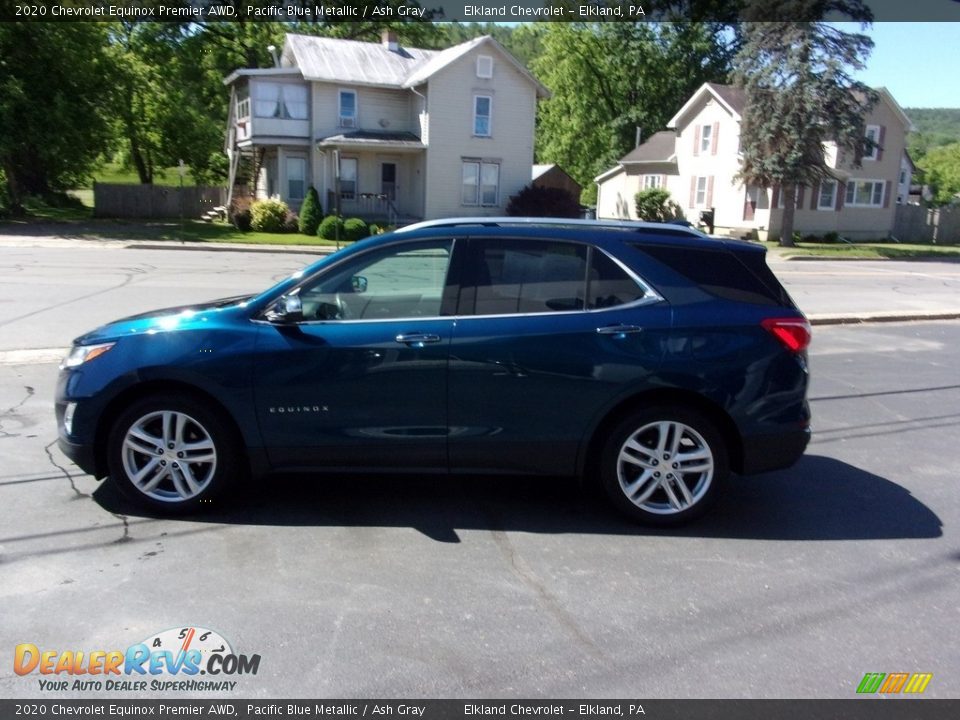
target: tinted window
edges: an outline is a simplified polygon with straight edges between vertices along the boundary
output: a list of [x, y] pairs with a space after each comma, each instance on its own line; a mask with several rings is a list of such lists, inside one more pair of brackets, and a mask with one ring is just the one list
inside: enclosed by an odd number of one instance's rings
[[477, 283], [475, 313], [479, 315], [556, 312], [579, 310], [584, 308], [584, 290], [586, 274], [586, 247], [578, 244], [549, 241], [507, 240], [483, 240], [478, 254], [479, 260], [476, 270]]
[[305, 317], [309, 320], [356, 319], [384, 319], [410, 317], [435, 317], [441, 314], [442, 299], [450, 257], [451, 240], [434, 242], [409, 244], [390, 247], [367, 253], [305, 285], [299, 292]]
[[642, 298], [646, 292], [627, 273], [624, 269], [603, 252], [595, 248], [591, 252], [590, 270], [587, 290], [588, 308], [593, 309], [609, 308], [633, 302]]
[[[789, 304], [789, 299], [784, 303], [785, 293], [768, 268], [765, 272], [776, 286], [770, 286], [762, 280], [733, 253], [725, 250], [710, 250], [692, 247], [645, 245], [636, 245], [637, 249], [649, 255], [686, 277], [711, 294], [731, 301], [770, 305]], [[762, 263], [767, 268], [761, 256], [750, 264]]]

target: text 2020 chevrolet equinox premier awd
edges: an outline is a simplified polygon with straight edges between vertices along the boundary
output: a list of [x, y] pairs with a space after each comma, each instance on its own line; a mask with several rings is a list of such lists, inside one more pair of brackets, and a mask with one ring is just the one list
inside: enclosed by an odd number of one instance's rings
[[670, 524], [693, 518], [709, 506], [731, 471], [744, 474], [787, 467], [803, 453], [809, 437], [807, 352], [811, 328], [767, 266], [761, 246], [708, 238], [690, 229], [655, 224], [463, 219], [423, 223], [366, 240], [327, 257], [258, 295], [145, 314], [117, 321], [78, 338], [62, 367], [55, 400], [61, 448], [87, 473], [111, 477], [129, 497], [155, 508], [190, 511], [249, 471], [258, 479], [271, 471], [413, 471], [576, 475], [601, 484], [616, 507], [643, 523]]

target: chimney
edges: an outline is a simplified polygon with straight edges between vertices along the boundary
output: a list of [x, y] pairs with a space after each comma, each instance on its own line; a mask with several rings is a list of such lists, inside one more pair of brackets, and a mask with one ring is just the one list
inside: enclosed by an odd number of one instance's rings
[[391, 51], [397, 51], [399, 48], [398, 36], [394, 31], [388, 30], [383, 30], [381, 34], [382, 46]]

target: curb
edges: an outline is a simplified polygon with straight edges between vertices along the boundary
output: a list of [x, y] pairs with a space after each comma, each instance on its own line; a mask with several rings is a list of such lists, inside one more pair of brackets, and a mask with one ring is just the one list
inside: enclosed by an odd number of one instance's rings
[[807, 316], [811, 326], [843, 325], [923, 321], [952, 320], [960, 319], [960, 311], [942, 311], [940, 312], [922, 312], [900, 313], [896, 312], [845, 314], [822, 314]]
[[123, 249], [202, 251], [227, 252], [300, 254], [329, 255], [336, 251], [336, 247], [307, 245], [301, 246], [277, 245], [279, 246], [224, 244], [176, 244], [176, 240], [162, 243], [129, 243], [124, 245]]

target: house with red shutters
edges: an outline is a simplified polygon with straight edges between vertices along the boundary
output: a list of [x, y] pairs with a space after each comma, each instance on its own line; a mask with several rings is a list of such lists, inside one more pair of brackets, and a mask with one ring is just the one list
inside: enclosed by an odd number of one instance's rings
[[[696, 223], [705, 209], [714, 211], [714, 233], [748, 238], [778, 239], [783, 215], [783, 200], [779, 187], [764, 188], [743, 184], [737, 177], [741, 167], [740, 126], [745, 99], [742, 88], [705, 82], [669, 121], [667, 130], [654, 134], [624, 157], [614, 167], [595, 178], [598, 186], [597, 218], [637, 219], [634, 198], [639, 189], [664, 187], [683, 210], [687, 219]], [[802, 235], [822, 236], [830, 232], [852, 240], [885, 239], [892, 232], [897, 204], [907, 201], [902, 188], [909, 188], [912, 166], [906, 153], [906, 136], [913, 126], [901, 107], [885, 88], [877, 89], [879, 100], [865, 118], [865, 133], [873, 142], [872, 151], [863, 157], [859, 167], [853, 167], [852, 157], [829, 142], [825, 148], [830, 177], [814, 187], [798, 188], [794, 229]]]

